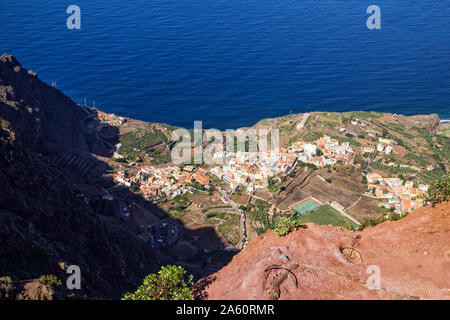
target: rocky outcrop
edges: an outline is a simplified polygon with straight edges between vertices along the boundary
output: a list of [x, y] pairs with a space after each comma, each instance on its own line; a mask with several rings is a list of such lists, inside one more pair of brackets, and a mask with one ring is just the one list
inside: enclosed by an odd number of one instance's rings
[[437, 114], [421, 115], [407, 116], [395, 114], [394, 116], [398, 121], [399, 123], [404, 124], [411, 127], [418, 126], [416, 127], [421, 127], [432, 133], [436, 134], [439, 130], [440, 124], [440, 119]]
[[420, 126], [426, 129], [430, 132], [432, 133], [436, 133], [439, 131], [440, 123], [440, 119], [438, 115], [436, 114], [430, 114], [432, 115], [422, 116], [411, 116], [411, 120], [412, 119]]
[[[450, 299], [450, 279], [448, 275], [450, 268], [450, 202], [435, 206], [418, 209], [400, 221], [388, 222], [360, 232], [350, 232], [340, 228], [310, 224], [284, 237], [277, 237], [273, 230], [251, 241], [245, 249], [233, 258], [232, 262], [215, 274], [197, 283], [197, 296], [210, 299]], [[377, 289], [376, 274], [379, 270], [380, 287]]]

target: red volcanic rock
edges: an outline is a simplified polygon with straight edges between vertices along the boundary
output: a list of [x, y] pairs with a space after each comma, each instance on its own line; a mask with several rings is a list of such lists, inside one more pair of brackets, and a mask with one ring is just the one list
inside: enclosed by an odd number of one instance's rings
[[[198, 298], [217, 299], [403, 299], [450, 299], [450, 201], [436, 206], [418, 209], [403, 219], [395, 222], [387, 222], [360, 232], [350, 232], [342, 228], [308, 224], [306, 229], [301, 228], [285, 237], [278, 237], [272, 230], [255, 239], [225, 267], [215, 274], [197, 283]], [[380, 289], [369, 289], [366, 282], [377, 267], [380, 272]], [[348, 258], [352, 250], [342, 248], [354, 248], [352, 258]], [[266, 270], [273, 265], [272, 270]]]

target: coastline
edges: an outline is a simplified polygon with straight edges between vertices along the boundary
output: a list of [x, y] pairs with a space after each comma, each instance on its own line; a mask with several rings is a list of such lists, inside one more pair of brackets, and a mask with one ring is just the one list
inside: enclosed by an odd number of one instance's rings
[[[432, 112], [434, 113], [411, 114], [395, 113], [380, 111], [361, 110], [339, 111], [332, 111], [312, 110], [308, 111], [281, 115], [273, 117], [264, 117], [252, 123], [249, 123], [243, 126], [232, 126], [228, 128], [222, 129], [215, 126], [204, 126], [204, 122], [202, 128], [203, 130], [216, 129], [223, 131], [230, 129], [234, 130], [247, 128], [251, 128], [257, 125], [263, 121], [271, 120], [280, 119], [292, 116], [298, 116], [306, 114], [331, 113], [345, 114], [346, 113], [371, 113], [383, 115], [396, 115], [406, 117], [416, 117], [437, 115], [439, 119], [439, 123], [442, 125], [450, 124], [450, 119], [441, 119], [438, 113]], [[94, 109], [100, 110], [106, 113], [115, 114], [121, 117], [135, 120], [147, 123], [164, 124], [176, 127], [188, 129], [193, 129], [194, 121], [203, 121], [205, 120], [193, 118], [192, 122], [192, 126], [184, 126], [175, 124], [170, 122], [158, 121], [151, 121], [142, 119], [142, 118], [125, 115], [121, 113], [110, 112], [108, 109], [98, 106], [89, 106], [77, 103], [79, 106], [84, 107], [89, 109], [93, 108]]]

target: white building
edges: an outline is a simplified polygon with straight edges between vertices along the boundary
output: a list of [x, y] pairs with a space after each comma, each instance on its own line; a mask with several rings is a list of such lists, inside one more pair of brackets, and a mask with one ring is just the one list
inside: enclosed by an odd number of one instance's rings
[[378, 152], [382, 152], [384, 149], [384, 145], [380, 143], [378, 143], [377, 146], [377, 150]]
[[304, 151], [308, 157], [312, 157], [316, 155], [316, 153], [317, 147], [315, 145], [311, 144], [305, 144], [303, 147]]

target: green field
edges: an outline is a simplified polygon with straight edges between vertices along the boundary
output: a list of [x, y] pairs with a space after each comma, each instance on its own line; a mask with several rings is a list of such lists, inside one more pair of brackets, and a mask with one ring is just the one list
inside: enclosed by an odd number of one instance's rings
[[358, 227], [352, 221], [345, 217], [340, 214], [339, 212], [328, 205], [324, 205], [307, 215], [303, 216], [299, 218], [299, 222], [303, 223], [307, 223], [311, 222], [320, 225], [326, 225], [330, 224], [337, 227], [344, 227], [350, 225], [355, 228]]
[[239, 215], [235, 214], [225, 213], [224, 212], [226, 221], [218, 226], [218, 230], [234, 245], [236, 245], [239, 241], [239, 237], [234, 237], [230, 235], [231, 231], [235, 228], [233, 227], [239, 226], [239, 224], [240, 220]]
[[119, 137], [119, 141], [122, 145], [118, 151], [118, 153], [128, 159], [128, 160], [135, 161], [140, 151], [144, 151], [150, 153], [151, 157], [156, 159], [156, 164], [170, 162], [170, 156], [168, 157], [167, 155], [161, 154], [161, 150], [155, 149], [152, 150], [151, 148], [157, 145], [168, 141], [168, 139], [164, 133], [158, 130], [137, 129], [132, 132], [127, 133]]

